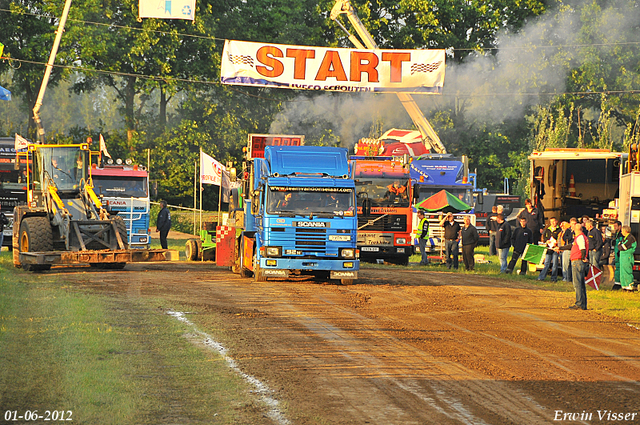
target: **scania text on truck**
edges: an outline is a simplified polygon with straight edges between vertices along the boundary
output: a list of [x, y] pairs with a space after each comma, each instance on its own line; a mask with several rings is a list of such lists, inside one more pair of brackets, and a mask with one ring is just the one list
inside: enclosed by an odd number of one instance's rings
[[[249, 135], [249, 147], [243, 173], [243, 211], [231, 215], [238, 232], [233, 269], [243, 275], [253, 274], [255, 281], [264, 281], [270, 277], [286, 278], [294, 274], [313, 274], [323, 278], [338, 279], [344, 284], [352, 284], [359, 269], [356, 246], [356, 233], [357, 225], [354, 181], [351, 177], [346, 148], [302, 146], [303, 136]], [[221, 255], [219, 247], [216, 255]]]

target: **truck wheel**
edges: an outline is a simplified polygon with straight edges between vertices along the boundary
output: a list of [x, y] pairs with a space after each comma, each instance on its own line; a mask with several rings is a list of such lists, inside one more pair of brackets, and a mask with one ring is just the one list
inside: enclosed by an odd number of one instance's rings
[[198, 257], [198, 253], [196, 241], [195, 239], [188, 239], [185, 245], [185, 254], [187, 261], [195, 261]]
[[254, 282], [258, 283], [261, 282], [265, 282], [268, 280], [267, 279], [261, 272], [258, 260], [257, 259], [257, 255], [258, 254], [254, 253], [253, 261], [254, 275]]
[[249, 274], [249, 270], [244, 266], [243, 261], [244, 255], [244, 251], [242, 243], [240, 243], [238, 251], [239, 252], [238, 263], [239, 275], [244, 278], [246, 278], [250, 276]]
[[354, 284], [354, 279], [341, 279], [341, 284], [345, 286], [349, 286]]
[[[19, 240], [19, 251], [14, 249], [14, 263], [16, 254], [19, 256], [19, 252], [49, 252], [53, 250], [53, 239], [51, 226], [48, 217], [27, 217], [22, 220], [20, 227]], [[42, 271], [51, 269], [51, 264], [22, 264], [23, 269], [27, 271]]]
[[48, 218], [44, 217], [27, 217], [22, 220], [20, 227], [19, 246], [21, 252], [47, 252], [53, 250], [53, 239], [51, 226]]
[[[121, 238], [124, 245], [124, 249], [128, 249], [128, 237], [126, 225], [123, 218], [119, 216], [116, 216], [111, 219], [114, 224], [115, 222], [115, 226]], [[118, 249], [120, 249], [119, 247], [118, 245]]]

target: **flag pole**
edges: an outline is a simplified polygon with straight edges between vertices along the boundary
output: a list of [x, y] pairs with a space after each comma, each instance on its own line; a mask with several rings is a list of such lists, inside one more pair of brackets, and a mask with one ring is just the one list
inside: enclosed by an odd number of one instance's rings
[[196, 235], [196, 220], [197, 198], [197, 170], [198, 172], [197, 164], [197, 160], [195, 160], [194, 163], [194, 193], [193, 191], [194, 196], [194, 200], [193, 221], [193, 234]]
[[[219, 227], [222, 223], [221, 222], [221, 209], [222, 189], [222, 176], [223, 178], [222, 174], [221, 177], [219, 189], [219, 196], [218, 215], [217, 224]], [[224, 171], [221, 172], [224, 173]]]
[[[202, 190], [203, 192], [202, 183], [202, 178], [200, 178], [200, 223], [200, 233], [202, 230], [202, 209], [203, 211], [202, 202]], [[202, 148], [200, 148], [200, 162], [202, 166]]]

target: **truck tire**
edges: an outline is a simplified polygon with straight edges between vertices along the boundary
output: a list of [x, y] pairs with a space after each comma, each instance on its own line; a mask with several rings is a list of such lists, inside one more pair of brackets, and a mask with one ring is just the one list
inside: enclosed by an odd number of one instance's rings
[[345, 286], [349, 286], [354, 284], [354, 279], [341, 279], [341, 284]]
[[249, 271], [244, 265], [243, 261], [244, 255], [244, 251], [242, 243], [240, 241], [238, 252], [239, 252], [238, 263], [238, 267], [240, 276], [244, 278], [250, 277]]
[[[124, 249], [128, 249], [128, 237], [126, 225], [123, 218], [119, 216], [115, 216], [110, 220], [114, 223], [117, 230], [120, 235], [121, 238], [124, 245]], [[120, 249], [119, 245], [117, 249]]]
[[185, 244], [185, 252], [186, 260], [189, 261], [194, 261], [198, 259], [198, 254], [197, 244], [195, 239], [189, 239]]
[[255, 252], [253, 258], [254, 278], [254, 282], [258, 283], [267, 281], [267, 279], [261, 272], [258, 260], [257, 259], [257, 255]]
[[[49, 252], [53, 250], [53, 238], [51, 225], [47, 217], [25, 217], [20, 224], [19, 243], [19, 252]], [[22, 264], [23, 268], [28, 271], [38, 271], [49, 270], [52, 266], [49, 264]]]

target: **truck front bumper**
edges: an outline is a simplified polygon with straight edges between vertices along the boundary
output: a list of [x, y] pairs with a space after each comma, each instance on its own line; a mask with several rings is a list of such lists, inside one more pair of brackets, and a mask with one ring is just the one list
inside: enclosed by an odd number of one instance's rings
[[330, 271], [332, 275], [336, 274], [343, 278], [357, 278], [357, 272], [359, 269], [360, 261], [356, 259], [302, 259], [280, 258], [260, 258], [260, 270], [265, 276], [278, 277], [284, 277], [288, 276], [289, 272], [294, 270], [307, 271]]

